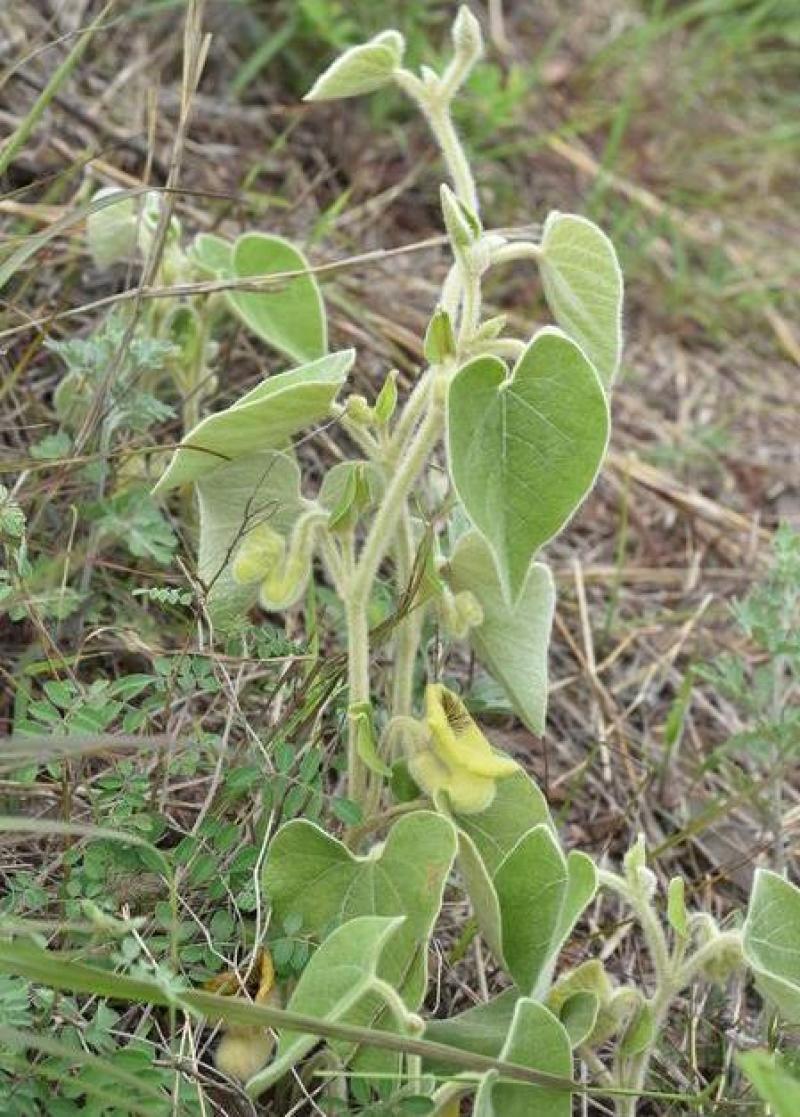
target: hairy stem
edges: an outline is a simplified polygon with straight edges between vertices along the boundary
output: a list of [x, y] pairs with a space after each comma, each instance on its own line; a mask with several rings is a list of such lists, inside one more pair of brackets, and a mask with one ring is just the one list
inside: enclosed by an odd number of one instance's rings
[[[353, 705], [370, 702], [369, 672], [369, 630], [367, 614], [367, 603], [351, 594], [346, 606], [349, 704]], [[358, 725], [354, 718], [348, 718], [348, 797], [360, 806], [364, 804], [367, 792], [367, 769], [358, 753]]]
[[[349, 703], [353, 705], [370, 701], [369, 672], [369, 637], [367, 612], [371, 591], [381, 564], [395, 537], [410, 491], [424, 467], [441, 434], [443, 423], [443, 402], [436, 398], [435, 388], [428, 413], [411, 441], [392, 478], [368, 534], [351, 579], [347, 597], [347, 612]], [[360, 805], [365, 804], [368, 782], [366, 769], [358, 753], [356, 723], [351, 720], [348, 735], [349, 797]]]
[[655, 988], [652, 998], [647, 1002], [651, 1016], [651, 1037], [643, 1050], [627, 1058], [618, 1053], [615, 1059], [615, 1077], [617, 1084], [632, 1092], [616, 1099], [617, 1117], [636, 1117], [639, 1097], [645, 1086], [658, 1038], [674, 998], [702, 972], [703, 968], [716, 958], [730, 950], [741, 946], [741, 932], [731, 931], [718, 934], [694, 952], [689, 958], [685, 958], [685, 943], [679, 943], [671, 955], [664, 930], [648, 896], [625, 878], [604, 870], [599, 870], [600, 884], [614, 892], [625, 900], [633, 910], [639, 922], [652, 960], [655, 977]]
[[622, 877], [612, 872], [600, 868], [598, 875], [601, 886], [614, 892], [626, 901], [633, 910], [641, 926], [647, 948], [652, 961], [655, 975], [656, 985], [660, 986], [667, 979], [670, 969], [670, 960], [666, 937], [657, 915], [648, 898], [632, 886]]
[[457, 197], [477, 215], [479, 206], [476, 185], [467, 159], [451, 117], [449, 102], [427, 101], [421, 105], [444, 157], [453, 185]]
[[[421, 610], [412, 606], [410, 613], [399, 621], [396, 634], [392, 684], [391, 716], [411, 716], [412, 710], [414, 671], [419, 644], [421, 625]], [[409, 512], [405, 506], [397, 534], [396, 553], [396, 586], [398, 601], [407, 593], [413, 569], [414, 557], [413, 537]]]

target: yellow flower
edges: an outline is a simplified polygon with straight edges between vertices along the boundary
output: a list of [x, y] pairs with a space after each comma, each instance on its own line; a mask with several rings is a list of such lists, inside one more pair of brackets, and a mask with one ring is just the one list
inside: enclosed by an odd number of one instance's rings
[[311, 562], [315, 533], [320, 523], [328, 515], [313, 507], [297, 519], [288, 541], [267, 523], [259, 524], [246, 534], [234, 557], [231, 568], [233, 580], [239, 585], [248, 586], [260, 583], [258, 591], [259, 601], [266, 611], [281, 611], [294, 605], [304, 593], [311, 571]]
[[409, 760], [409, 771], [417, 783], [433, 798], [439, 792], [446, 791], [454, 810], [464, 813], [477, 813], [487, 808], [494, 797], [497, 780], [514, 774], [518, 769], [516, 762], [495, 752], [458, 696], [439, 684], [429, 684], [426, 690], [426, 718], [428, 737], [427, 747], [419, 748]]
[[245, 535], [233, 560], [232, 569], [233, 580], [238, 584], [247, 585], [262, 581], [280, 564], [284, 561], [286, 548], [284, 538], [267, 523], [262, 523], [257, 525]]
[[[215, 1065], [219, 1071], [229, 1077], [245, 1082], [263, 1068], [269, 1060], [274, 1046], [273, 1036], [267, 1030], [239, 1025], [223, 1024], [223, 1033], [214, 1055]], [[280, 995], [274, 983], [274, 967], [269, 952], [265, 950], [261, 953], [260, 962], [259, 985], [254, 998], [255, 1004], [272, 1004], [280, 1007]], [[233, 993], [237, 985], [234, 975], [228, 973], [214, 979], [206, 985], [213, 991], [226, 994]]]

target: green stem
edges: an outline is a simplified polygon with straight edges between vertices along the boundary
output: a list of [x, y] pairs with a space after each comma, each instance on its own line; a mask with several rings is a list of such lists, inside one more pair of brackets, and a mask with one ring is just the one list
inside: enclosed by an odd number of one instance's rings
[[[372, 588], [382, 562], [395, 536], [410, 491], [427, 461], [441, 433], [443, 424], [443, 402], [434, 396], [429, 411], [409, 445], [389, 485], [369, 532], [348, 588], [346, 612], [347, 617], [349, 701], [350, 706], [369, 701], [369, 635], [367, 613]], [[356, 722], [351, 720], [348, 733], [349, 797], [361, 806], [365, 806], [368, 780], [366, 768], [358, 753]]]
[[397, 83], [415, 102], [426, 117], [443, 156], [457, 197], [477, 215], [479, 206], [476, 186], [467, 158], [452, 121], [450, 106], [455, 90], [442, 84], [440, 88], [431, 90], [409, 71], [400, 70], [394, 76]]
[[[369, 670], [369, 631], [366, 602], [352, 593], [352, 589], [346, 608], [349, 704], [353, 705], [370, 702]], [[358, 752], [358, 726], [355, 719], [348, 717], [348, 797], [362, 807], [367, 797], [368, 771]]]
[[391, 466], [396, 460], [400, 458], [405, 450], [417, 423], [426, 408], [434, 372], [430, 367], [420, 378], [411, 393], [406, 403], [391, 435], [385, 456], [387, 464]]
[[[414, 671], [421, 632], [422, 612], [421, 607], [412, 607], [412, 611], [399, 622], [396, 633], [392, 685], [391, 716], [411, 716], [412, 710]], [[396, 552], [396, 585], [398, 600], [407, 592], [413, 569], [414, 556], [413, 537], [409, 513], [407, 506], [403, 512], [397, 535]]]
[[444, 157], [457, 198], [477, 214], [479, 210], [477, 191], [471, 169], [453, 123], [448, 102], [426, 100], [421, 105]]
[[383, 500], [366, 539], [363, 550], [358, 560], [351, 589], [351, 599], [366, 603], [381, 563], [392, 543], [410, 491], [426, 463], [442, 432], [444, 413], [443, 399], [438, 398], [434, 387], [434, 397], [431, 401], [428, 413], [411, 441], [388, 486]]
[[524, 241], [513, 241], [502, 245], [491, 253], [491, 265], [497, 265], [522, 260], [540, 260], [542, 256], [542, 250], [540, 246], [532, 242]]
[[668, 979], [670, 972], [670, 962], [668, 946], [664, 932], [657, 915], [648, 898], [632, 886], [622, 877], [612, 872], [600, 869], [598, 875], [600, 884], [623, 898], [633, 910], [641, 926], [649, 954], [653, 963], [656, 985], [660, 986]]
[[652, 1038], [642, 1051], [627, 1059], [618, 1054], [615, 1060], [615, 1077], [617, 1084], [632, 1092], [616, 1099], [616, 1106], [619, 1117], [635, 1117], [640, 1096], [644, 1090], [656, 1043], [672, 1002], [676, 995], [696, 978], [703, 968], [717, 956], [734, 946], [741, 947], [741, 932], [733, 931], [720, 933], [700, 947], [690, 958], [684, 960], [685, 944], [680, 943], [671, 956], [663, 928], [648, 897], [627, 880], [613, 873], [599, 870], [600, 883], [622, 897], [631, 906], [640, 924], [653, 964], [656, 980], [654, 995], [648, 1002], [652, 1018]]

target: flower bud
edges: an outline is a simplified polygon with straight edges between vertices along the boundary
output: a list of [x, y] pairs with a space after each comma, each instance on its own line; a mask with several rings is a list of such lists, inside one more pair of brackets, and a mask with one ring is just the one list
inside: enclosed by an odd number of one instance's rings
[[361, 395], [352, 395], [347, 398], [345, 405], [345, 413], [349, 419], [361, 426], [367, 426], [371, 425], [374, 419], [373, 410], [368, 403], [365, 397]]
[[304, 592], [310, 576], [312, 554], [315, 535], [320, 523], [328, 516], [323, 510], [314, 507], [299, 517], [294, 526], [286, 551], [285, 561], [275, 565], [262, 582], [259, 595], [260, 604], [266, 611], [281, 611], [294, 605], [301, 597]]
[[479, 59], [483, 52], [483, 39], [480, 24], [467, 5], [461, 5], [452, 28], [452, 39], [454, 47], [456, 53], [463, 62], [470, 65]]
[[388, 373], [374, 404], [373, 412], [376, 423], [382, 426], [386, 426], [392, 418], [396, 409], [398, 398], [397, 384], [398, 370], [393, 368]]
[[715, 984], [724, 985], [743, 963], [743, 954], [741, 942], [737, 939], [736, 940], [725, 938], [722, 944], [704, 966], [702, 972], [707, 979]]
[[267, 523], [261, 523], [247, 533], [239, 546], [232, 564], [231, 571], [234, 581], [240, 585], [249, 585], [262, 580], [284, 561], [286, 547], [284, 537]]
[[[108, 187], [97, 190], [92, 199], [92, 204], [106, 200], [105, 204], [89, 213], [86, 222], [86, 234], [89, 251], [97, 268], [106, 268], [120, 261], [125, 261], [135, 255], [137, 244], [137, 224], [135, 200], [116, 187]], [[108, 201], [115, 195], [121, 195], [116, 202]]]
[[456, 349], [455, 337], [451, 320], [447, 311], [439, 306], [434, 313], [427, 328], [424, 343], [424, 354], [427, 361], [431, 364], [440, 364], [455, 355]]
[[442, 595], [440, 607], [443, 621], [448, 634], [455, 639], [465, 639], [470, 629], [480, 626], [484, 619], [484, 612], [478, 600], [470, 590], [464, 590], [454, 595], [446, 586]]
[[480, 223], [476, 215], [463, 204], [447, 184], [442, 184], [440, 191], [440, 199], [445, 227], [451, 242], [455, 249], [466, 249], [472, 246], [481, 234]]

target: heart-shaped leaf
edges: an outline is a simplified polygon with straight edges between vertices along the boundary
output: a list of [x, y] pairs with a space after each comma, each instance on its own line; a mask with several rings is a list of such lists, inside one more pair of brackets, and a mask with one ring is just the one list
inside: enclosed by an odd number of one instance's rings
[[153, 493], [163, 493], [175, 487], [193, 481], [231, 461], [271, 448], [283, 449], [293, 435], [325, 417], [354, 360], [355, 352], [349, 348], [267, 379], [226, 410], [207, 417], [185, 436], [155, 488]]
[[360, 915], [405, 916], [405, 921], [384, 952], [378, 975], [395, 986], [413, 1011], [422, 1003], [427, 981], [427, 942], [440, 908], [444, 885], [456, 852], [456, 830], [447, 818], [429, 811], [417, 811], [396, 821], [382, 846], [377, 847], [365, 856], [355, 856], [340, 842], [309, 821], [295, 819], [282, 827], [271, 843], [264, 869], [264, 890], [271, 903], [273, 917], [279, 924], [290, 916], [302, 919], [302, 929], [320, 938], [333, 926]]
[[575, 851], [565, 858], [548, 819], [530, 828], [491, 871], [482, 860], [474, 844], [462, 831], [459, 835], [459, 864], [482, 934], [498, 961], [503, 964], [523, 992], [541, 998], [549, 988], [560, 951], [579, 917], [596, 892], [597, 876], [593, 863], [585, 854]]
[[300, 495], [300, 472], [294, 457], [286, 452], [264, 451], [229, 463], [200, 478], [197, 484], [199, 519], [198, 576], [208, 589], [207, 606], [209, 616], [217, 628], [223, 630], [235, 624], [257, 601], [259, 584], [241, 585], [232, 576], [232, 561], [244, 536], [259, 525], [266, 524], [285, 536], [309, 504]]
[[540, 824], [552, 829], [552, 823], [544, 797], [534, 782], [521, 770], [508, 778], [497, 782], [496, 795], [487, 809], [473, 814], [454, 813], [458, 828], [458, 866], [484, 940], [498, 962], [505, 966], [502, 945], [502, 915], [494, 879], [496, 872], [506, 856], [530, 828]]
[[800, 1024], [800, 890], [781, 876], [769, 870], [759, 869], [756, 874], [743, 932], [743, 948], [745, 958], [754, 971], [761, 992], [777, 1006], [782, 1017], [792, 1024]]
[[543, 233], [539, 266], [546, 299], [557, 324], [579, 344], [596, 369], [605, 387], [609, 389], [619, 366], [622, 344], [622, 321], [623, 279], [613, 244], [600, 228], [584, 217], [554, 212], [547, 217]]
[[333, 62], [316, 81], [312, 88], [303, 98], [307, 101], [319, 101], [351, 97], [370, 92], [388, 83], [402, 62], [405, 45], [403, 37], [398, 31], [390, 30], [381, 33], [366, 43], [351, 48]]
[[513, 608], [507, 604], [491, 549], [479, 533], [472, 531], [460, 538], [448, 565], [448, 579], [455, 592], [472, 591], [483, 610], [483, 622], [469, 631], [469, 639], [478, 657], [502, 686], [520, 719], [536, 734], [544, 733], [547, 698], [547, 655], [555, 603], [555, 591], [551, 573], [545, 564], [531, 563], [518, 599]]
[[[560, 1021], [540, 1002], [522, 996], [516, 1003], [511, 1026], [500, 1056], [505, 1061], [568, 1080], [572, 1078], [572, 1054], [569, 1036]], [[481, 1117], [545, 1117], [572, 1117], [572, 1094], [571, 1090], [498, 1080], [496, 1072], [491, 1072], [483, 1078], [475, 1100], [474, 1112]]]
[[542, 824], [529, 831], [501, 863], [493, 879], [500, 905], [502, 928], [502, 949], [507, 968], [520, 989], [532, 996], [543, 993], [538, 987], [541, 977], [546, 972], [553, 953], [552, 945], [555, 938], [567, 885], [567, 862], [550, 828]]
[[[402, 919], [367, 916], [353, 919], [338, 928], [329, 935], [308, 962], [288, 1003], [287, 1009], [326, 1021], [342, 1021], [367, 992], [377, 973], [381, 957], [402, 925]], [[274, 1059], [265, 1069], [254, 1076], [246, 1086], [250, 1097], [257, 1097], [286, 1073], [319, 1042], [317, 1036], [284, 1030], [280, 1035]]]
[[503, 361], [491, 356], [478, 357], [459, 370], [450, 385], [448, 397], [448, 440], [450, 468], [454, 486], [473, 524], [480, 530], [495, 555], [501, 584], [507, 600], [515, 603], [523, 588], [533, 554], [565, 525], [593, 485], [607, 446], [609, 431], [608, 403], [598, 375], [581, 349], [560, 330], [546, 328], [537, 333], [520, 358], [510, 377]]
[[298, 361], [311, 361], [324, 355], [327, 350], [327, 328], [324, 306], [318, 285], [303, 254], [289, 242], [282, 238], [259, 233], [247, 233], [240, 237], [233, 247], [231, 264], [233, 275], [238, 279], [256, 278], [300, 272], [265, 288], [263, 292], [228, 291], [228, 300], [233, 309], [246, 325], [271, 346]]

